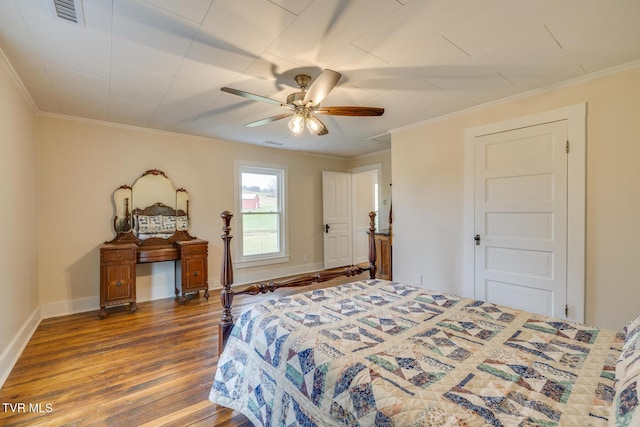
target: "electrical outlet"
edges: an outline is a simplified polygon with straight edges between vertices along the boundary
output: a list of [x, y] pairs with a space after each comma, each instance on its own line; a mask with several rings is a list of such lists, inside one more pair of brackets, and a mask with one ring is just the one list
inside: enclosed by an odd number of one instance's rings
[[302, 257], [302, 261], [306, 263], [307, 261], [307, 256], [305, 253]]
[[416, 274], [415, 276], [415, 280], [414, 280], [416, 285], [422, 285], [422, 275], [420, 274]]

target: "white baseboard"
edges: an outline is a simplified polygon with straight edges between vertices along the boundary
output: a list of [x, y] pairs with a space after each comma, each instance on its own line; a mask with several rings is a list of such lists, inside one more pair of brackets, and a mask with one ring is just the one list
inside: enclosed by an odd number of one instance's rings
[[[100, 308], [100, 301], [98, 296], [90, 297], [45, 304], [41, 306], [42, 312], [42, 319], [44, 319], [91, 311], [96, 311], [96, 314]], [[142, 293], [141, 297], [137, 298], [137, 302], [141, 302], [160, 299], [175, 297], [175, 293], [173, 287], [169, 290], [162, 289], [158, 290], [154, 290], [152, 296], [146, 295]]]
[[[238, 269], [234, 272], [235, 279], [233, 284], [245, 284], [265, 281], [271, 279], [265, 279], [266, 274], [271, 278], [284, 277], [295, 275], [313, 273], [324, 269], [323, 263], [312, 263], [291, 267], [287, 267], [266, 271], [247, 271], [243, 269]], [[100, 306], [99, 296], [89, 297], [44, 304], [40, 307], [41, 319], [45, 319], [95, 310], [98, 311]], [[150, 288], [138, 289], [138, 302], [168, 298], [175, 296], [173, 284], [169, 286], [162, 282], [156, 284], [152, 284]], [[221, 289], [220, 278], [213, 279], [209, 277], [209, 289]]]
[[5, 349], [0, 356], [0, 388], [2, 387], [26, 346], [42, 320], [41, 311], [41, 307], [37, 307], [24, 324], [20, 330]]
[[[39, 325], [41, 320], [45, 319], [95, 310], [99, 311], [99, 296], [89, 297], [44, 304], [37, 308], [25, 323], [18, 333], [0, 356], [0, 387], [3, 385], [21, 354]], [[291, 267], [269, 270], [267, 274], [273, 278], [312, 273], [323, 269], [323, 263], [315, 263]], [[245, 284], [266, 281], [271, 279], [265, 279], [265, 271], [248, 272], [239, 270], [241, 274], [235, 273], [235, 284]], [[138, 301], [161, 299], [173, 296], [173, 288], [170, 292], [163, 289], [152, 291], [149, 296]], [[209, 289], [215, 289], [221, 288], [219, 279], [209, 280]]]
[[42, 319], [67, 315], [95, 310], [99, 310], [100, 305], [99, 296], [89, 297], [44, 304], [41, 307]]

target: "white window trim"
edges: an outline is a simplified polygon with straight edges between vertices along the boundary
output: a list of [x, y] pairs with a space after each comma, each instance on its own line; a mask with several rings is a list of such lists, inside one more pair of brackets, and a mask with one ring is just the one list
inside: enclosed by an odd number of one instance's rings
[[[237, 238], [234, 253], [234, 267], [239, 269], [274, 264], [289, 262], [288, 204], [287, 189], [287, 183], [288, 169], [286, 165], [251, 162], [246, 161], [236, 160], [234, 163], [234, 204], [235, 208], [238, 213], [235, 225]], [[262, 169], [270, 171], [279, 170], [281, 175], [279, 194], [281, 201], [281, 231], [280, 240], [281, 248], [280, 252], [276, 254], [243, 256], [242, 199], [241, 179], [240, 172], [245, 168], [258, 170]]]

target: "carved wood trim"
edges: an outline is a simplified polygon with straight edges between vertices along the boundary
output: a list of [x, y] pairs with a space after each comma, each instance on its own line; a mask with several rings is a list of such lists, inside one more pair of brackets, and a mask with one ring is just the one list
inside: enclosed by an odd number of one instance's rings
[[126, 232], [118, 232], [115, 238], [110, 241], [105, 241], [104, 244], [125, 243], [133, 243], [139, 246], [142, 242], [142, 240], [137, 238], [131, 230]]
[[171, 216], [175, 215], [178, 216], [175, 208], [166, 205], [160, 202], [154, 204], [143, 209], [139, 208], [134, 209], [132, 213], [134, 215], [143, 215], [154, 216], [158, 215]]
[[158, 175], [162, 176], [167, 179], [168, 179], [167, 175], [164, 172], [157, 169], [151, 169], [146, 171], [140, 176], [142, 177], [150, 174], [153, 175]]
[[234, 290], [235, 295], [247, 294], [252, 295], [263, 293], [273, 292], [281, 288], [289, 288], [305, 286], [316, 283], [320, 283], [334, 279], [342, 276], [353, 277], [361, 274], [367, 271], [371, 271], [369, 267], [365, 267], [356, 265], [347, 267], [343, 269], [332, 271], [328, 271], [312, 274], [298, 276], [282, 281], [276, 282], [272, 281], [242, 286]]
[[220, 294], [221, 303], [223, 308], [220, 322], [219, 323], [219, 355], [222, 351], [233, 326], [233, 317], [231, 313], [231, 308], [233, 300], [234, 290], [230, 287], [233, 283], [233, 269], [230, 248], [230, 242], [233, 236], [230, 235], [231, 228], [230, 224], [233, 214], [228, 211], [224, 211], [220, 214], [223, 221], [222, 234], [221, 238], [223, 241], [223, 252], [220, 281], [222, 286], [222, 290]]

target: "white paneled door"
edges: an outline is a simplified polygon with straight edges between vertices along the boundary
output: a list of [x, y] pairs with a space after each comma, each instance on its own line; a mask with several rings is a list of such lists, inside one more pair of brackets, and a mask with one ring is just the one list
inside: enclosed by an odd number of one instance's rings
[[475, 158], [475, 298], [547, 315], [564, 318], [567, 297], [567, 120], [553, 122], [476, 137]]
[[323, 171], [322, 180], [323, 195], [324, 259], [324, 268], [328, 269], [350, 265], [352, 261], [351, 216], [351, 174], [327, 171]]

